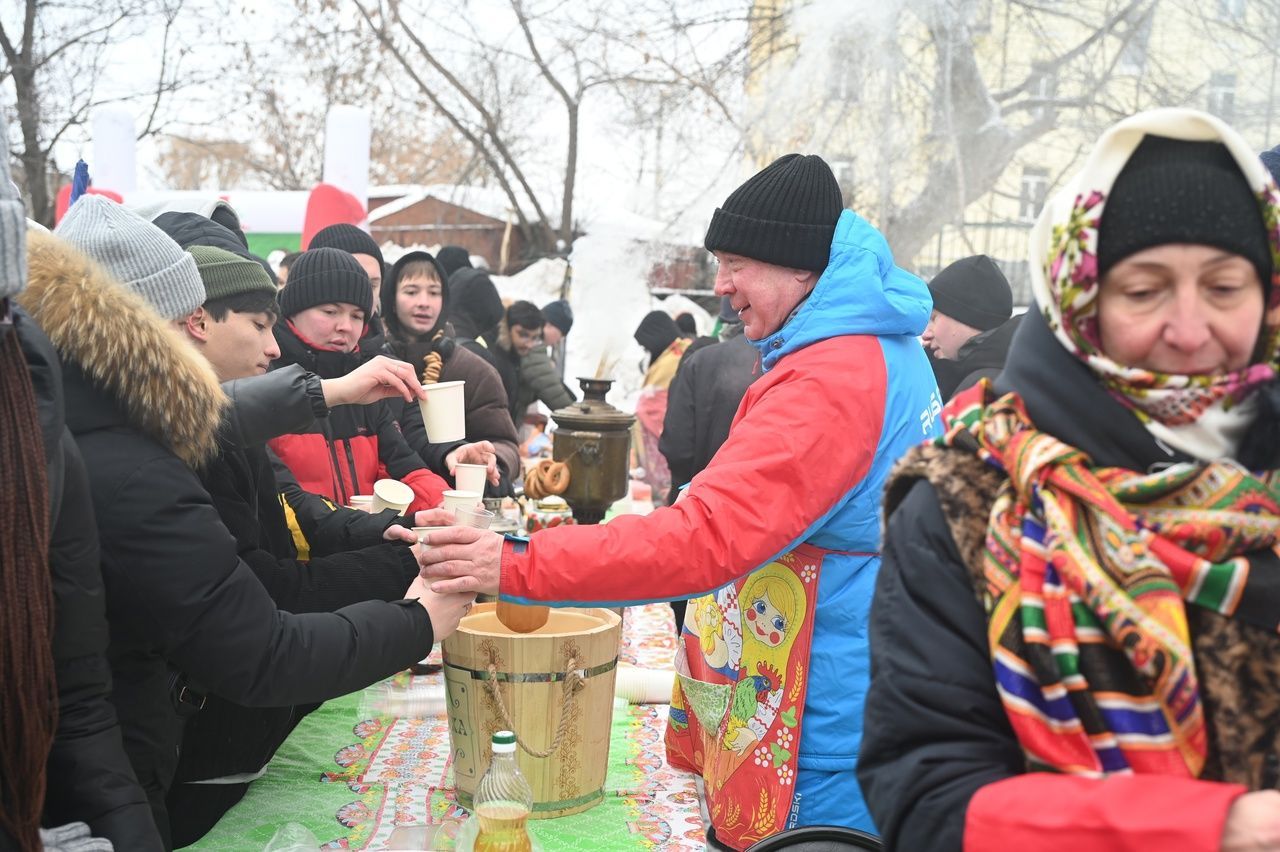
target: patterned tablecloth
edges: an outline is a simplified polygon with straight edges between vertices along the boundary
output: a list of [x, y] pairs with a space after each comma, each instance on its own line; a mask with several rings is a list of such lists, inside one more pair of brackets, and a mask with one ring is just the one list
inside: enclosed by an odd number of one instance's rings
[[[272, 760], [264, 777], [253, 783], [245, 797], [192, 849], [259, 851], [265, 847], [282, 824], [295, 821], [310, 830], [326, 849], [384, 849], [396, 826], [442, 822], [467, 816], [454, 797], [448, 729], [444, 716], [418, 718], [379, 716], [369, 710], [371, 690], [330, 701], [304, 719]], [[666, 765], [663, 744], [667, 705], [623, 705], [614, 709], [605, 802], [583, 813], [551, 820], [530, 821], [531, 831], [548, 852], [564, 850], [703, 850], [704, 838], [693, 777]], [[671, 669], [675, 647], [671, 611], [664, 603], [626, 610], [621, 661], [643, 668]], [[402, 676], [392, 680], [415, 695], [444, 697], [442, 675]]]

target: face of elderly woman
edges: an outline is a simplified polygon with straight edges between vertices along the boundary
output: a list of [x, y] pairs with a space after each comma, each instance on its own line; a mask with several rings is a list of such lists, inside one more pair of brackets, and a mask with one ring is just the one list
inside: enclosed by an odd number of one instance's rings
[[1113, 266], [1103, 280], [1099, 296], [1098, 319], [1102, 351], [1119, 364], [1162, 373], [1185, 375], [1218, 375], [1241, 369], [1251, 362], [1264, 317], [1264, 292], [1255, 267], [1241, 256], [1205, 245], [1167, 244], [1136, 252]]

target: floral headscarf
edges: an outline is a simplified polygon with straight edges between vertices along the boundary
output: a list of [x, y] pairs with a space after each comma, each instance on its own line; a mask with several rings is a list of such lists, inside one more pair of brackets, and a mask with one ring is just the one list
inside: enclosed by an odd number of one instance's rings
[[[1280, 328], [1272, 311], [1280, 302], [1280, 190], [1258, 157], [1237, 132], [1213, 116], [1188, 109], [1162, 109], [1140, 113], [1115, 125], [1100, 138], [1081, 172], [1045, 206], [1031, 234], [1031, 276], [1034, 299], [1060, 343], [1087, 365], [1116, 398], [1133, 411], [1156, 438], [1177, 449], [1206, 461], [1231, 456], [1254, 417], [1253, 391], [1276, 377], [1280, 362]], [[1118, 364], [1101, 351], [1096, 310], [1100, 284], [1097, 254], [1098, 229], [1109, 192], [1137, 146], [1147, 134], [1183, 140], [1220, 142], [1228, 149], [1257, 198], [1272, 254], [1272, 279], [1259, 359], [1240, 370], [1217, 376], [1164, 374]]]

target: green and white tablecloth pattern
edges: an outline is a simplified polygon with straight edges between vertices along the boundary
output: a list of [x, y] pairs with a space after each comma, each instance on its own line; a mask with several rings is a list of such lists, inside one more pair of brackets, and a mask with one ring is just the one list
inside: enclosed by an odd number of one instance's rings
[[[362, 718], [360, 693], [328, 702], [304, 719], [278, 752], [265, 774], [207, 836], [189, 849], [257, 852], [265, 847], [281, 824], [298, 822], [319, 838], [323, 849], [383, 849], [395, 826], [442, 821], [467, 815], [454, 801], [449, 740], [445, 718]], [[532, 831], [548, 852], [564, 850], [702, 850], [704, 841], [693, 776], [671, 769], [665, 762], [663, 739], [667, 705], [636, 705], [617, 708], [613, 717], [605, 802], [583, 813], [557, 819], [531, 822]], [[670, 668], [674, 645], [670, 614], [665, 604], [628, 609], [624, 631], [623, 660], [643, 667]], [[414, 677], [413, 687], [432, 688], [440, 674]]]

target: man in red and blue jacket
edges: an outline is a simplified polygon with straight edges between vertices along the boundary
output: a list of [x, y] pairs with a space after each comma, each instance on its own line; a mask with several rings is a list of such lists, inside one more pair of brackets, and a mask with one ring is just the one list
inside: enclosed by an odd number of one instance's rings
[[726, 442], [673, 506], [595, 526], [571, 526], [539, 533], [526, 542], [458, 528], [431, 534], [426, 570], [438, 590], [497, 592], [514, 602], [615, 605], [701, 596], [689, 601], [667, 741], [669, 761], [701, 774], [714, 843], [736, 849], [797, 825], [830, 824], [875, 831], [855, 777], [869, 667], [866, 627], [879, 562], [881, 490], [892, 464], [905, 450], [937, 433], [940, 403], [930, 366], [918, 340], [933, 307], [925, 283], [895, 266], [886, 241], [869, 223], [843, 208], [839, 185], [820, 157], [792, 154], [779, 159], [743, 184], [715, 213], [704, 243], [719, 263], [715, 292], [728, 297], [760, 355], [763, 374], [747, 391]]

